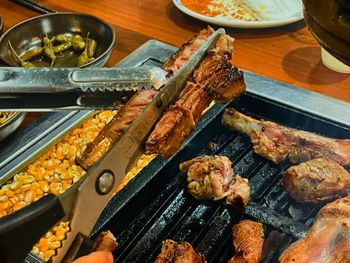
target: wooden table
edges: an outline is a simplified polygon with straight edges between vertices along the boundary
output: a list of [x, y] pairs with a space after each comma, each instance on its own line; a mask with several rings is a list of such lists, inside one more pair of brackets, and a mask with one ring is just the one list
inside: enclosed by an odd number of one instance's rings
[[[302, 21], [288, 26], [271, 29], [227, 29], [228, 34], [236, 38], [234, 63], [238, 67], [304, 88], [311, 90], [342, 100], [350, 102], [350, 78], [345, 74], [336, 73], [323, 66], [320, 56], [320, 48]], [[172, 4], [171, 0], [62, 0], [58, 1], [52, 0], [37, 0], [41, 4], [59, 11], [67, 11], [88, 13], [99, 17], [110, 23], [114, 27], [117, 37], [117, 41], [111, 58], [107, 66], [112, 66], [147, 40], [156, 39], [178, 46], [185, 42], [197, 32], [207, 25], [182, 13]], [[7, 0], [3, 0], [0, 6], [0, 12], [4, 20], [5, 30], [19, 21], [38, 15], [39, 14]], [[33, 119], [37, 118], [39, 114], [29, 114], [25, 123], [30, 123]]]

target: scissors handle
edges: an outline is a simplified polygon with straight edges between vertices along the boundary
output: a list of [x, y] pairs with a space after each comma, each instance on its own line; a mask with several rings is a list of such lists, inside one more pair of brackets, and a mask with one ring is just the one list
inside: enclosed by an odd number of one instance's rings
[[36, 242], [60, 220], [65, 216], [64, 211], [58, 198], [52, 194], [48, 194], [32, 204], [31, 205], [0, 219], [0, 262], [5, 263], [22, 263]]

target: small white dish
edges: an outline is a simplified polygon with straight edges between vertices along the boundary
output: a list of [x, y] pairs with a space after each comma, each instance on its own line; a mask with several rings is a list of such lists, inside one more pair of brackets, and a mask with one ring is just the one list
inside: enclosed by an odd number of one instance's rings
[[[202, 21], [212, 24], [229, 27], [242, 28], [265, 28], [281, 26], [293, 23], [303, 19], [303, 6], [301, 0], [235, 0], [242, 3], [247, 7], [258, 17], [259, 21], [246, 21], [238, 19], [232, 17], [232, 9], [222, 10], [222, 15], [212, 16], [200, 14], [188, 8], [179, 0], [173, 0], [174, 5], [181, 11], [186, 14]], [[221, 6], [231, 5], [232, 1], [221, 1], [213, 0], [213, 1], [225, 3]]]

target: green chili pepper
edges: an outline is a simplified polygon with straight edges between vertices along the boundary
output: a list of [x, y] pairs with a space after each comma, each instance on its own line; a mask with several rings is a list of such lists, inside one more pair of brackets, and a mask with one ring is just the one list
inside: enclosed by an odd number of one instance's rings
[[55, 62], [56, 58], [56, 57], [55, 53], [53, 49], [54, 49], [53, 45], [49, 38], [47, 36], [43, 38], [44, 46], [44, 51], [45, 55], [51, 59], [51, 68]]
[[86, 43], [83, 38], [79, 35], [76, 34], [75, 36], [74, 34], [71, 40], [73, 49], [76, 50], [84, 50], [85, 46], [86, 48]]
[[15, 57], [17, 61], [19, 61], [22, 67], [24, 67], [31, 68], [36, 66], [30, 62], [24, 61], [17, 53], [12, 46], [11, 42], [9, 40], [8, 43], [11, 51]]
[[72, 45], [72, 43], [70, 42], [64, 42], [60, 44], [53, 47], [53, 51], [56, 53], [59, 53], [69, 49]]
[[64, 42], [71, 42], [72, 40], [72, 36], [65, 34], [60, 34], [56, 36], [56, 40], [59, 42], [63, 43]]
[[89, 36], [89, 32], [87, 35], [85, 48], [84, 50], [78, 58], [77, 64], [78, 66], [82, 66], [88, 63], [89, 61], [88, 50]]
[[28, 61], [33, 58], [41, 54], [42, 54], [43, 50], [43, 48], [41, 47], [34, 47], [34, 48], [27, 51], [21, 56], [21, 59], [24, 61]]
[[87, 53], [90, 58], [92, 58], [93, 57], [97, 46], [97, 42], [93, 39], [88, 39], [86, 42], [88, 47], [87, 49]]

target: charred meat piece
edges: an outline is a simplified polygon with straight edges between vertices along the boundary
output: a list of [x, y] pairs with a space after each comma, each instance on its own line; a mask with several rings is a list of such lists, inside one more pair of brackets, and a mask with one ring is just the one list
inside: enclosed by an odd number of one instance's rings
[[254, 151], [258, 154], [272, 161], [277, 164], [288, 157], [292, 163], [298, 163], [320, 157], [328, 158], [342, 165], [346, 165], [350, 164], [350, 140], [346, 139], [334, 139], [325, 137], [309, 132], [290, 128], [268, 121], [254, 119], [239, 112], [232, 108], [225, 110], [222, 121], [222, 123], [232, 129], [245, 134], [250, 137], [253, 145]]
[[318, 158], [300, 164], [296, 166], [293, 166], [286, 170], [282, 183], [284, 188], [293, 198], [299, 202], [312, 202], [316, 203], [318, 202], [337, 199], [350, 193], [350, 174], [339, 164], [331, 160], [323, 158]]
[[233, 227], [233, 244], [235, 249], [235, 253], [234, 257], [230, 259], [229, 263], [257, 263], [261, 261], [262, 257], [263, 246], [264, 240], [264, 233], [263, 226], [261, 223], [249, 220], [243, 220]]
[[188, 190], [192, 196], [199, 200], [219, 200], [226, 197], [229, 192], [229, 187], [234, 178], [234, 174], [231, 165], [231, 161], [227, 157], [223, 156], [217, 156], [203, 156], [197, 157], [193, 159], [180, 164], [180, 170], [183, 172], [187, 172]]
[[156, 96], [158, 92], [154, 90], [140, 90], [124, 105], [107, 125], [103, 129], [93, 142], [89, 143], [86, 148], [81, 157], [77, 159], [77, 163], [85, 169], [90, 168], [96, 161], [100, 159], [103, 154], [107, 152], [110, 147], [129, 126], [133, 121], [145, 108], [152, 99]]
[[180, 94], [178, 99], [173, 106], [171, 106], [158, 123], [146, 142], [146, 154], [157, 153], [161, 154], [164, 158], [168, 158], [178, 150], [183, 142], [193, 130], [195, 125], [199, 121], [201, 114], [209, 105], [211, 101], [215, 99], [219, 102], [226, 102], [244, 93], [245, 91], [245, 85], [243, 73], [239, 70], [230, 64], [228, 53], [232, 51], [233, 47], [233, 40], [230, 36], [225, 35], [220, 37], [216, 44], [216, 48], [210, 52], [193, 74], [191, 81], [188, 81], [185, 88]]
[[350, 262], [350, 197], [347, 196], [324, 206], [320, 211], [316, 221], [308, 233], [305, 237], [295, 242], [283, 252], [279, 259], [279, 263], [287, 263], [291, 262], [296, 263], [345, 263]]
[[116, 249], [118, 245], [116, 239], [113, 234], [109, 231], [103, 231], [105, 232], [101, 232], [96, 238], [92, 246], [92, 250], [95, 251], [107, 251], [112, 252]]
[[211, 156], [207, 155], [203, 155], [184, 162], [180, 164], [180, 170], [187, 173], [188, 189], [190, 194], [195, 198], [199, 200], [219, 200], [227, 197], [226, 202], [234, 207], [242, 209], [247, 205], [250, 197], [250, 188], [247, 179], [244, 179], [238, 175], [234, 176], [233, 170], [231, 166], [231, 161], [225, 156], [221, 156], [215, 155]]
[[168, 71], [170, 75], [174, 75], [189, 59], [195, 52], [198, 49], [203, 45], [214, 32], [212, 28], [208, 26], [207, 28], [202, 30], [190, 40], [186, 43], [181, 46], [176, 53], [175, 53], [164, 63], [163, 68], [164, 70]]
[[[87, 147], [80, 158], [76, 160], [83, 168], [87, 169], [93, 165], [110, 147], [133, 121], [144, 109], [153, 98], [157, 95], [157, 91], [149, 90], [142, 90], [137, 92], [117, 114], [108, 125], [106, 125], [94, 141], [87, 145]], [[201, 31], [200, 31], [198, 35], [193, 37], [189, 42], [185, 44], [168, 60], [164, 64], [162, 68], [169, 72], [169, 78], [174, 73], [175, 73], [186, 63], [193, 53], [203, 45], [211, 34], [215, 31], [209, 27]]]
[[242, 178], [241, 176], [237, 175], [234, 178], [233, 182], [229, 187], [229, 193], [226, 199], [226, 203], [235, 207], [239, 209], [244, 208], [246, 207], [249, 201], [251, 192], [249, 184], [248, 179]]
[[149, 137], [146, 142], [146, 154], [156, 153], [160, 153], [164, 158], [168, 158], [179, 149], [183, 142], [195, 128], [195, 124], [199, 121], [202, 112], [210, 103], [211, 99], [204, 90], [202, 86], [191, 82], [189, 82], [185, 88], [183, 97], [179, 99], [179, 102], [172, 105], [155, 126], [155, 128]]
[[176, 241], [171, 240], [167, 240], [163, 241], [161, 252], [158, 256], [155, 262], [156, 263], [205, 263], [207, 262], [204, 257], [204, 256], [199, 253], [195, 252], [192, 246], [187, 242], [183, 241], [179, 243], [174, 242]]

